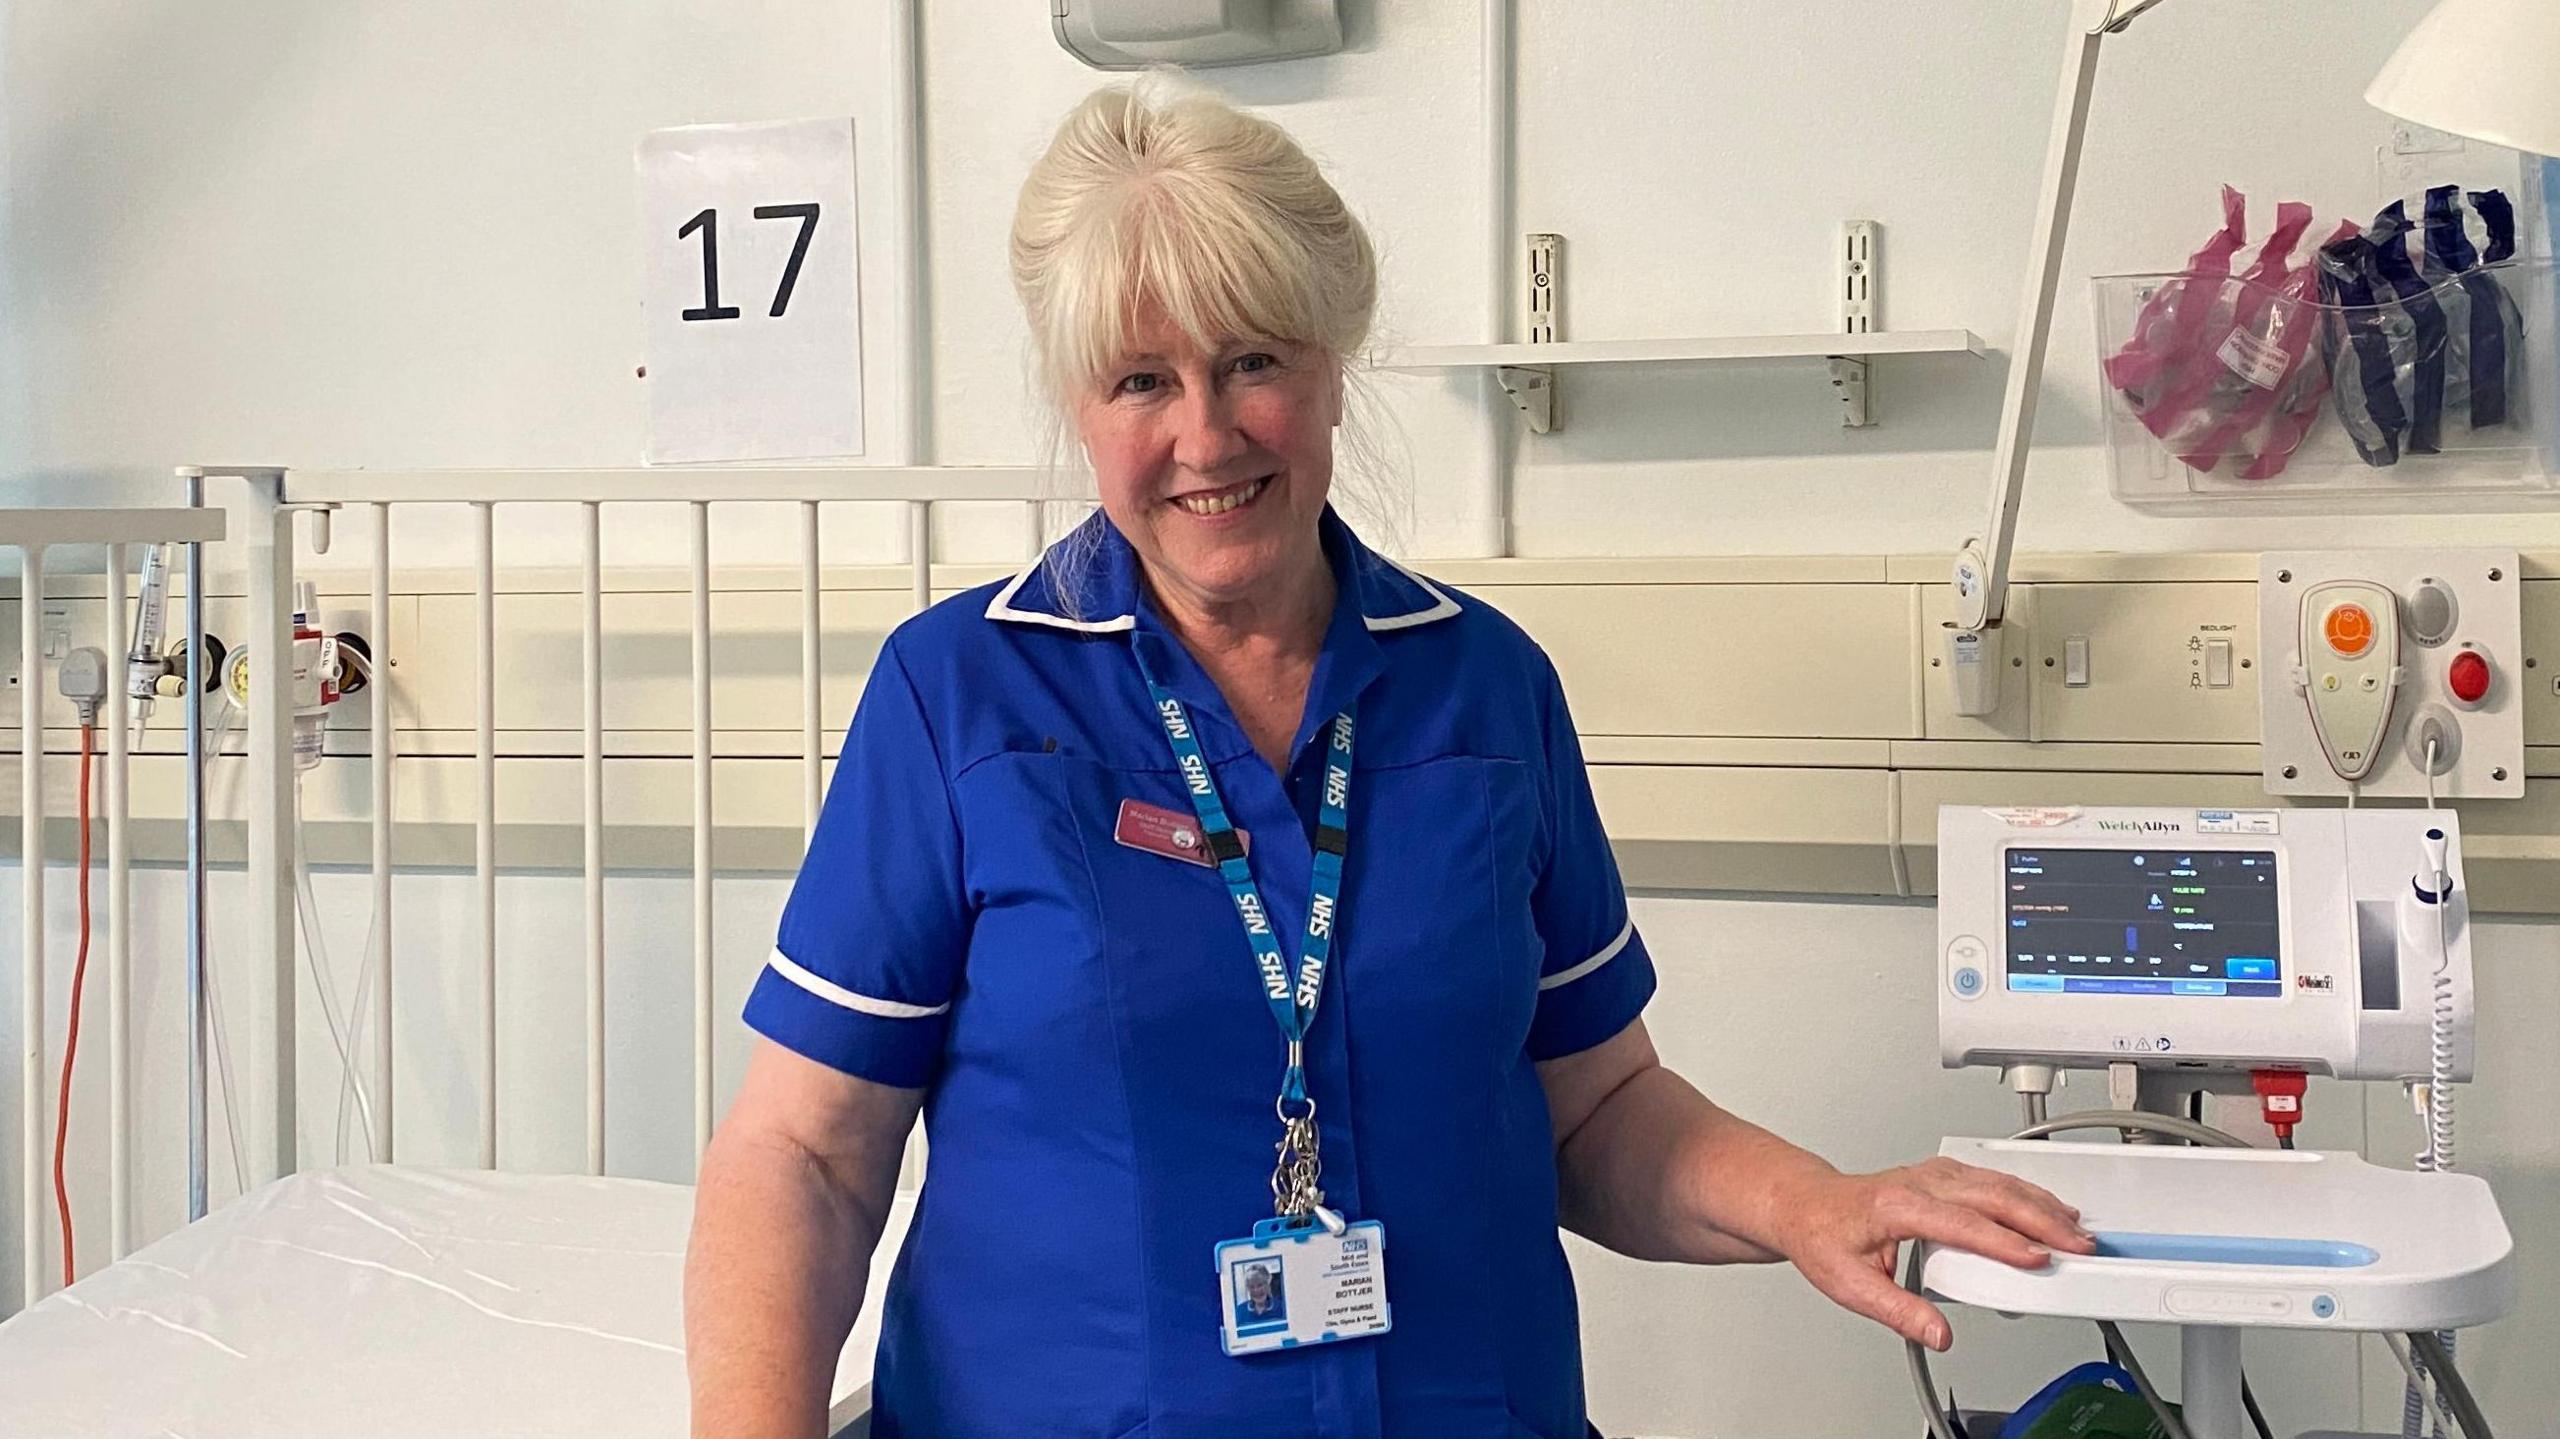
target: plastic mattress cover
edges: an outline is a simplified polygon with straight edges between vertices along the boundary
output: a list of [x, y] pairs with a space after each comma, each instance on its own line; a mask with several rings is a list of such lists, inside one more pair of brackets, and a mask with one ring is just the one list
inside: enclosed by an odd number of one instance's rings
[[[0, 1435], [48, 1439], [307, 1439], [597, 1435], [682, 1437], [689, 1433], [681, 1321], [681, 1269], [693, 1202], [689, 1187], [638, 1180], [364, 1166], [301, 1174], [264, 1187], [55, 1294], [0, 1326]], [[838, 1367], [833, 1396], [839, 1420], [866, 1409], [879, 1293], [904, 1234], [903, 1201], [875, 1258], [864, 1316]]]

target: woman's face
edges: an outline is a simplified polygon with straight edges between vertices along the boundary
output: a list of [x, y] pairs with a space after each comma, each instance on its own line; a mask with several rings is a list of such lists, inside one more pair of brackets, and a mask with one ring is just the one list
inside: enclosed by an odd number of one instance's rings
[[1340, 372], [1330, 357], [1311, 347], [1254, 339], [1230, 339], [1205, 352], [1159, 313], [1147, 313], [1135, 329], [1132, 352], [1106, 371], [1075, 408], [1078, 432], [1095, 471], [1104, 510], [1143, 560], [1159, 594], [1207, 606], [1276, 598], [1321, 560], [1317, 526], [1332, 476], [1333, 432], [1341, 414]]

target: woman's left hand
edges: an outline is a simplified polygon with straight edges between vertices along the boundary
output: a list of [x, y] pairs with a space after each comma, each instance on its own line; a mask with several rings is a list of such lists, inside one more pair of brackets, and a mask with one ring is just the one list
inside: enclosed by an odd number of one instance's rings
[[1974, 1253], [2025, 1269], [2042, 1268], [2054, 1252], [2093, 1253], [2096, 1243], [2079, 1223], [2079, 1212], [2041, 1188], [2007, 1175], [1941, 1157], [1867, 1175], [1822, 1174], [1810, 1177], [1783, 1198], [1784, 1225], [1776, 1247], [1825, 1297], [1934, 1350], [1944, 1351], [1952, 1341], [1948, 1320], [1934, 1304], [1902, 1287], [1894, 1270], [1900, 1246], [1907, 1240], [1921, 1240]]

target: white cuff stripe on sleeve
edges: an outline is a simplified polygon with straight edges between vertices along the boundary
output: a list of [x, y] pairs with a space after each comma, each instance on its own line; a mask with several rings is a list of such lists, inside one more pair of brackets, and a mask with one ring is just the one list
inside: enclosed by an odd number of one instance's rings
[[1614, 940], [1593, 956], [1567, 969], [1541, 979], [1538, 988], [1542, 992], [1558, 988], [1583, 978], [1610, 962], [1624, 949], [1634, 936], [1631, 916]]
[[806, 969], [777, 950], [770, 957], [769, 966], [778, 975], [811, 994], [837, 1006], [872, 1016], [893, 1019], [918, 1019], [938, 1016], [948, 1012], [950, 1005], [920, 1006], [865, 996], [846, 989]]

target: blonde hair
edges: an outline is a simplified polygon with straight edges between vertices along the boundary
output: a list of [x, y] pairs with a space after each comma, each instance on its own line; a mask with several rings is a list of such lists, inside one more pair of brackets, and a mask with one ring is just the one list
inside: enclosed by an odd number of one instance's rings
[[1154, 302], [1193, 343], [1209, 349], [1231, 337], [1251, 336], [1313, 346], [1340, 363], [1356, 355], [1367, 339], [1376, 292], [1376, 260], [1364, 229], [1311, 159], [1283, 130], [1202, 90], [1158, 75], [1098, 90], [1071, 110], [1021, 188], [1010, 238], [1011, 274], [1031, 329], [1043, 387], [1052, 403], [1066, 409], [1126, 350], [1140, 305]]
[[[1029, 326], [1052, 469], [1070, 495], [1090, 496], [1084, 475], [1068, 472], [1082, 447], [1066, 444], [1067, 417], [1129, 347], [1140, 310], [1152, 303], [1197, 346], [1208, 349], [1240, 336], [1311, 346], [1335, 366], [1342, 379], [1344, 412], [1335, 461], [1336, 492], [1390, 538], [1401, 529], [1361, 372], [1377, 291], [1377, 259], [1364, 227], [1304, 150], [1283, 129], [1175, 76], [1159, 72], [1095, 91], [1070, 111], [1021, 187], [1011, 231], [1009, 268]], [[1077, 594], [1081, 555], [1053, 564], [1052, 585], [1073, 605]]]

